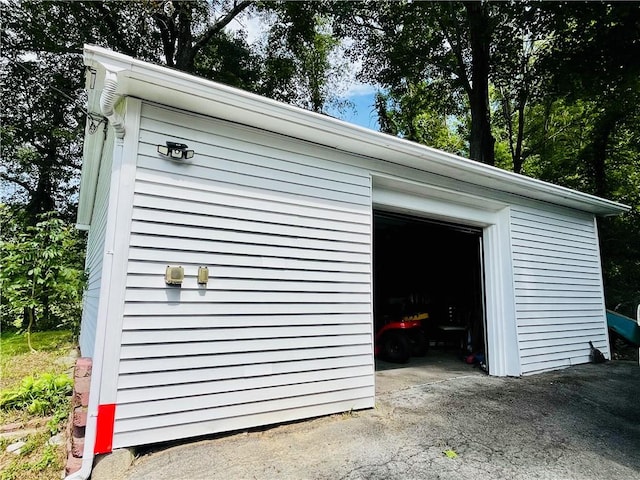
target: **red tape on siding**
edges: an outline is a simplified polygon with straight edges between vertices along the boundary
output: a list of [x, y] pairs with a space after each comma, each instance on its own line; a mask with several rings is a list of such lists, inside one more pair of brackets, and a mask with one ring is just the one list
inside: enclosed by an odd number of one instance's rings
[[94, 454], [110, 453], [112, 450], [113, 436], [116, 404], [104, 404], [98, 406], [97, 424], [96, 433], [96, 439], [94, 449]]

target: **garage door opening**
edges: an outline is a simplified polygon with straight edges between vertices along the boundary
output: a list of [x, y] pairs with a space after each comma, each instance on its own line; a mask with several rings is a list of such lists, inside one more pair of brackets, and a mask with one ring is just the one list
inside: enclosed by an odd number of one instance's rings
[[[396, 366], [404, 363], [426, 365], [433, 364], [434, 359], [461, 362], [467, 358], [483, 369], [488, 370], [482, 258], [482, 229], [382, 211], [374, 211], [373, 261], [374, 265], [374, 321], [376, 336], [377, 368], [389, 368], [388, 360]], [[408, 348], [408, 355], [402, 352]]]

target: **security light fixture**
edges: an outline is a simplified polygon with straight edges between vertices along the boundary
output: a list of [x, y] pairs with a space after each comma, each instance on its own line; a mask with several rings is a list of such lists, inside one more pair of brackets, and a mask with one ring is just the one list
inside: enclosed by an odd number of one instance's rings
[[167, 141], [165, 146], [161, 145], [157, 145], [157, 152], [162, 155], [168, 157], [172, 159], [189, 159], [193, 158], [194, 154], [194, 150], [188, 150], [188, 146], [185, 144]]

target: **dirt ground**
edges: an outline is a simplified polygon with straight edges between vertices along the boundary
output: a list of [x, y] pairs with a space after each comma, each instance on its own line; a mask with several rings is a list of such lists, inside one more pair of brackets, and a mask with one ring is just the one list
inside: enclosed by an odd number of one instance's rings
[[491, 378], [449, 356], [429, 356], [402, 368], [380, 363], [377, 375], [377, 404], [375, 409], [333, 416], [156, 449], [140, 456], [126, 474], [126, 480], [204, 479], [475, 479], [640, 479], [640, 368], [635, 361], [614, 361], [598, 365], [582, 365], [559, 371], [520, 378]]

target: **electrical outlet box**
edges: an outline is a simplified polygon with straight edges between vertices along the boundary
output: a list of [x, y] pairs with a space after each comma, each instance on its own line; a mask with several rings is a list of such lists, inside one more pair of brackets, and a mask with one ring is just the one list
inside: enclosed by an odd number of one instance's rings
[[206, 285], [208, 281], [209, 276], [208, 267], [204, 266], [200, 266], [198, 269], [198, 274], [197, 278], [198, 280], [198, 284], [202, 285]]
[[166, 270], [165, 279], [166, 284], [171, 285], [181, 285], [184, 279], [184, 270], [182, 266], [167, 266]]

